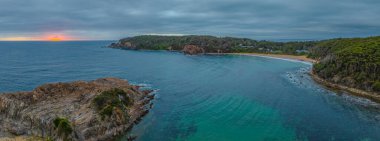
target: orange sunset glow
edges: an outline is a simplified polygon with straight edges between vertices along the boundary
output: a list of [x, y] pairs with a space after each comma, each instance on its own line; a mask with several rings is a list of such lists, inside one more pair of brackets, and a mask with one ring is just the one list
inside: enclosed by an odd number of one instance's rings
[[11, 37], [0, 37], [0, 41], [50, 41], [55, 42], [62, 41], [79, 40], [79, 39], [74, 38], [67, 36], [69, 35], [57, 34], [46, 34], [46, 35], [30, 37], [19, 36]]
[[48, 37], [47, 40], [57, 42], [57, 41], [61, 41], [65, 39], [64, 38], [59, 36], [55, 36], [53, 37]]
[[34, 41], [38, 39], [27, 37], [7, 37], [1, 38], [0, 36], [0, 41]]
[[45, 35], [43, 38], [43, 40], [47, 41], [51, 41], [56, 42], [61, 41], [74, 40], [74, 39], [69, 37], [69, 36], [61, 34], [48, 34], [50, 35]]

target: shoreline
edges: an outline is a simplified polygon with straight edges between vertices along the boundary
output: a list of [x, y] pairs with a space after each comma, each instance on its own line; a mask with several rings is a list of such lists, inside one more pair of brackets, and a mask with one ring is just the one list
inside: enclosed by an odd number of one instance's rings
[[305, 56], [288, 55], [280, 54], [274, 54], [258, 53], [208, 53], [206, 54], [215, 55], [237, 55], [250, 56], [265, 57], [277, 59], [286, 59], [294, 61], [298, 61], [305, 62], [313, 64], [317, 62], [316, 60], [308, 58]]
[[[356, 88], [348, 87], [343, 85], [330, 82], [320, 77], [314, 73], [310, 70], [309, 74], [314, 81], [319, 84], [333, 91], [336, 90], [347, 92], [347, 94], [363, 98], [365, 98], [377, 103], [380, 103], [380, 95], [375, 92], [371, 92], [362, 90]], [[253, 56], [264, 57], [276, 59], [282, 59], [290, 61], [297, 61], [310, 63], [312, 65], [318, 61], [308, 58], [305, 57], [307, 56], [284, 55], [276, 54], [252, 53], [209, 53], [207, 54], [216, 55], [236, 55]]]
[[346, 92], [351, 95], [356, 96], [363, 98], [365, 98], [377, 103], [380, 103], [380, 95], [375, 92], [371, 92], [362, 90], [355, 88], [349, 87], [342, 85], [330, 82], [320, 77], [311, 71], [309, 74], [315, 82], [316, 82], [321, 85], [331, 89], [337, 89]]

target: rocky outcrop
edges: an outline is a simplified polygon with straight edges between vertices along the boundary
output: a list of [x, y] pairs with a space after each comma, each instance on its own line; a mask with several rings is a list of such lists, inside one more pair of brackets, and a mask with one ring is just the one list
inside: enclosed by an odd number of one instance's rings
[[203, 48], [193, 45], [186, 45], [182, 48], [184, 49], [182, 50], [184, 54], [192, 55], [201, 54], [205, 53], [205, 50]]
[[329, 88], [332, 88], [336, 90], [342, 90], [346, 92], [348, 92], [348, 94], [350, 94], [364, 98], [369, 99], [375, 102], [380, 103], [380, 94], [376, 92], [370, 92], [355, 88], [351, 87], [347, 87], [347, 86], [331, 82], [318, 76], [315, 72], [312, 71], [309, 73], [313, 79], [314, 80], [318, 83], [325, 86]]
[[130, 49], [134, 50], [138, 48], [130, 42], [124, 42], [120, 41], [116, 43], [112, 43], [112, 44], [108, 46], [111, 48], [115, 48], [126, 49]]
[[[20, 92], [4, 94], [0, 94], [0, 137], [9, 138], [11, 134], [13, 137], [20, 136], [30, 136], [46, 138], [57, 140], [72, 140], [76, 141], [89, 140], [111, 140], [133, 126], [142, 116], [146, 114], [151, 106], [150, 100], [154, 97], [149, 90], [140, 90], [138, 86], [130, 85], [127, 81], [115, 78], [104, 78], [91, 81], [77, 81], [69, 83], [61, 83], [47, 84], [40, 86], [29, 92]], [[111, 107], [106, 105], [108, 100], [113, 97], [111, 103], [119, 103], [118, 107]]]

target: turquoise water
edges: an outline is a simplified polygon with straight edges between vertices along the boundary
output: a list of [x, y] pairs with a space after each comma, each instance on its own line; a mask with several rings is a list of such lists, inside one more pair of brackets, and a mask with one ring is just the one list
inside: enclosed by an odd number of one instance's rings
[[299, 140], [322, 141], [331, 140], [352, 141], [380, 141], [380, 106], [367, 100], [329, 91], [313, 82], [307, 74], [311, 66], [303, 63], [259, 57], [239, 56], [186, 56], [179, 53], [158, 51], [131, 51], [105, 48], [111, 41], [97, 42], [0, 42], [0, 92], [11, 92], [23, 90], [30, 90], [39, 85], [49, 82], [70, 81], [82, 79], [87, 80], [110, 76], [127, 79], [132, 83], [142, 85], [152, 89], [158, 89], [157, 94], [152, 111], [129, 133], [138, 136], [137, 140], [146, 141], [186, 140], [193, 141], [205, 140], [210, 141], [228, 141], [232, 140], [245, 141], [288, 141]]

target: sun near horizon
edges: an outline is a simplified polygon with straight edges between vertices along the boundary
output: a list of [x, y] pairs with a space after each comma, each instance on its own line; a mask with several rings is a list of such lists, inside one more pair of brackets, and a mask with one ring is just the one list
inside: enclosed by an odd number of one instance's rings
[[77, 40], [75, 39], [74, 39], [66, 35], [58, 34], [50, 34], [48, 35], [47, 35], [43, 37], [42, 38], [43, 41], [48, 41], [55, 42], [64, 41]]
[[54, 36], [52, 37], [48, 37], [47, 39], [48, 41], [57, 42], [64, 40], [65, 39], [59, 36]]

